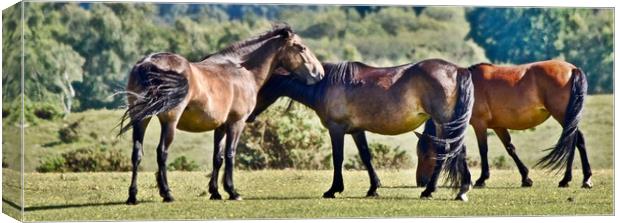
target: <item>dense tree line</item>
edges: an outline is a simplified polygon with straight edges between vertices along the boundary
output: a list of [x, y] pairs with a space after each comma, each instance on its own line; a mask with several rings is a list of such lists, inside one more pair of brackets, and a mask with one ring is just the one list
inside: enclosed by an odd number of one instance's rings
[[[153, 52], [168, 51], [180, 54], [194, 61], [231, 43], [268, 30], [277, 21], [288, 23], [300, 34], [320, 59], [325, 61], [360, 60], [370, 64], [386, 66], [412, 62], [434, 57], [444, 58], [464, 66], [484, 62], [515, 64], [554, 58], [561, 58], [580, 66], [589, 74], [590, 91], [596, 93], [611, 93], [613, 88], [613, 11], [608, 9], [480, 8], [443, 7], [315, 6], [196, 4], [98, 3], [50, 3], [26, 2], [25, 6], [24, 37], [24, 80], [26, 101], [47, 104], [63, 111], [108, 108], [118, 108], [124, 105], [124, 96], [115, 93], [123, 90], [127, 74], [132, 65], [143, 56]], [[19, 93], [21, 10], [18, 6], [3, 10], [3, 102], [5, 108], [11, 108]]]

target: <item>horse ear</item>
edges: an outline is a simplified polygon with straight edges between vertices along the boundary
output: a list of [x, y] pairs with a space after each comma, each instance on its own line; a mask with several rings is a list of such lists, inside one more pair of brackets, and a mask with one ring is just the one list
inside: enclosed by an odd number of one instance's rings
[[291, 38], [294, 34], [292, 30], [287, 28], [280, 30], [280, 35], [284, 38]]

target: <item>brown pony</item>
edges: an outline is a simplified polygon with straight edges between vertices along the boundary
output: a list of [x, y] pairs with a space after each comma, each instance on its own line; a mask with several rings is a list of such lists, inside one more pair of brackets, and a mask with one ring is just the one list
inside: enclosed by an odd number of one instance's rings
[[[591, 176], [592, 175], [586, 152], [585, 141], [582, 133], [577, 126], [582, 114], [584, 100], [587, 90], [587, 81], [584, 72], [580, 69], [569, 63], [557, 60], [550, 60], [515, 66], [499, 66], [485, 63], [476, 65], [469, 68], [473, 76], [475, 92], [475, 100], [473, 112], [470, 123], [474, 128], [480, 152], [482, 170], [480, 178], [476, 181], [475, 186], [484, 188], [485, 182], [490, 176], [487, 154], [487, 129], [493, 129], [518, 167], [523, 187], [532, 186], [532, 181], [528, 176], [528, 169], [518, 157], [515, 147], [512, 143], [508, 129], [522, 130], [534, 127], [542, 123], [551, 116], [562, 125], [563, 130], [560, 138], [549, 154], [542, 158], [537, 165], [554, 170], [566, 167], [564, 178], [559, 183], [559, 187], [567, 187], [572, 178], [572, 165], [576, 146], [580, 154], [584, 178], [581, 187], [588, 188], [592, 187]], [[424, 140], [420, 140], [418, 145], [419, 161], [417, 180], [418, 185], [422, 186], [427, 183], [434, 163], [428, 156], [432, 156], [432, 150], [427, 149], [428, 145]], [[425, 133], [433, 134], [433, 123], [427, 123]]]
[[470, 72], [451, 63], [436, 58], [417, 63], [385, 68], [375, 68], [359, 62], [345, 62], [337, 64], [323, 64], [327, 76], [315, 85], [307, 85], [289, 76], [274, 75], [265, 85], [259, 93], [256, 107], [248, 121], [252, 120], [280, 97], [287, 96], [306, 105], [315, 111], [330, 134], [332, 147], [334, 172], [332, 186], [322, 196], [326, 198], [332, 198], [344, 189], [342, 174], [344, 135], [351, 134], [359, 150], [362, 161], [366, 165], [370, 179], [370, 187], [366, 196], [377, 196], [376, 190], [380, 183], [371, 162], [371, 155], [369, 151], [365, 134], [366, 131], [387, 135], [394, 135], [411, 132], [427, 120], [431, 120], [441, 127], [434, 134], [439, 138], [430, 137], [440, 150], [436, 158], [437, 164], [427, 188], [421, 194], [421, 198], [430, 198], [436, 187], [437, 179], [444, 163], [444, 168], [453, 187], [461, 187], [456, 199], [467, 200], [466, 193], [469, 189], [471, 177], [465, 161], [465, 151], [463, 139], [473, 104], [473, 89]]
[[[323, 69], [314, 55], [302, 42], [300, 38], [288, 26], [275, 29], [255, 38], [237, 43], [214, 54], [209, 55], [199, 62], [191, 63], [181, 56], [170, 53], [160, 53], [152, 54], [142, 59], [132, 68], [127, 86], [128, 96], [128, 108], [121, 120], [121, 134], [131, 128], [133, 129], [132, 177], [127, 204], [136, 204], [137, 187], [136, 183], [138, 166], [141, 160], [144, 134], [151, 117], [157, 116], [161, 124], [161, 134], [157, 152], [158, 171], [156, 177], [160, 194], [165, 202], [173, 202], [166, 176], [166, 160], [176, 129], [192, 132], [202, 132], [214, 130], [214, 155], [213, 164], [214, 168], [209, 185], [211, 199], [222, 199], [217, 189], [218, 173], [225, 156], [224, 190], [230, 195], [230, 199], [241, 199], [233, 185], [233, 171], [235, 150], [246, 119], [255, 106], [256, 96], [260, 88], [269, 78], [274, 69], [281, 68], [291, 71], [303, 78], [306, 85], [322, 79]], [[122, 123], [130, 118], [127, 124]]]

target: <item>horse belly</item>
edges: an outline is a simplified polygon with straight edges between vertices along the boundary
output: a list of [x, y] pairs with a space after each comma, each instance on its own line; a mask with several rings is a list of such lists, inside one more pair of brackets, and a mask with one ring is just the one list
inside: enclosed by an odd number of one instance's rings
[[430, 116], [421, 109], [413, 106], [408, 109], [396, 110], [399, 112], [384, 112], [374, 115], [374, 117], [368, 117], [364, 120], [358, 120], [359, 124], [361, 128], [374, 133], [386, 135], [397, 135], [413, 131], [424, 123]]
[[508, 128], [506, 129], [522, 130], [532, 128], [542, 123], [547, 120], [550, 116], [549, 112], [546, 108], [542, 107], [536, 107], [525, 110], [516, 111], [516, 110], [511, 111], [498, 116], [494, 116], [492, 125], [491, 127]]
[[207, 112], [202, 111], [186, 110], [182, 115], [177, 126], [177, 129], [190, 132], [202, 132], [209, 131], [213, 130], [221, 125], [225, 122], [225, 117], [218, 117]]

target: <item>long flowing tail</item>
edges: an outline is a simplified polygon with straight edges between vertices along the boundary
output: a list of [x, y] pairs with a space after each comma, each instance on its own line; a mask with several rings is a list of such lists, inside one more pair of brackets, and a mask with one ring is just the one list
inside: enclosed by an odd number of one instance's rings
[[184, 100], [188, 93], [189, 86], [188, 81], [184, 76], [174, 71], [168, 71], [162, 70], [153, 64], [148, 62], [144, 62], [133, 67], [130, 75], [137, 80], [136, 82], [140, 88], [139, 92], [130, 92], [136, 99], [134, 102], [129, 104], [127, 109], [123, 115], [119, 124], [121, 127], [119, 135], [121, 135], [130, 129], [135, 123], [139, 123], [146, 118], [169, 110], [177, 106]]
[[420, 148], [423, 152], [427, 150], [430, 142], [437, 147], [444, 147], [445, 153], [437, 153], [437, 159], [445, 159], [443, 169], [446, 174], [446, 183], [455, 188], [460, 185], [463, 177], [461, 173], [461, 169], [466, 161], [466, 157], [464, 141], [465, 133], [471, 117], [474, 99], [474, 89], [471, 77], [471, 72], [467, 69], [459, 68], [457, 78], [459, 95], [451, 121], [447, 123], [440, 125], [444, 138], [439, 138], [434, 136], [435, 132], [431, 132], [435, 127], [431, 120], [427, 121], [425, 128], [424, 134], [420, 134], [416, 132], [416, 134], [424, 145]]
[[536, 165], [537, 167], [548, 168], [552, 170], [558, 170], [565, 167], [569, 161], [569, 157], [572, 157], [575, 151], [577, 140], [577, 134], [575, 134], [578, 129], [578, 123], [581, 119], [585, 97], [587, 93], [587, 81], [585, 73], [581, 69], [577, 68], [572, 70], [571, 81], [572, 79], [571, 91], [569, 101], [565, 113], [563, 128], [560, 138], [555, 146], [546, 150], [551, 150], [551, 152], [542, 158]]

